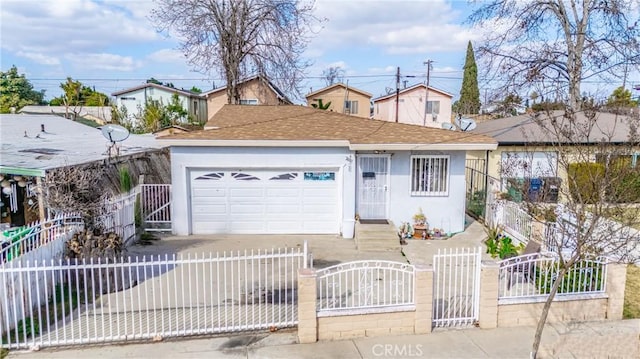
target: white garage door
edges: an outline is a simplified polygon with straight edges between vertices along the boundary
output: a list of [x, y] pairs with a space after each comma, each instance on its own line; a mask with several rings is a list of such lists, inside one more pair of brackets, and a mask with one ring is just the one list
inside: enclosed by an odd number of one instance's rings
[[302, 170], [249, 170], [237, 171], [215, 170], [191, 170], [191, 211], [192, 233], [197, 234], [220, 233], [237, 233], [258, 234], [262, 233], [281, 234], [322, 234], [339, 232], [339, 207], [337, 174], [335, 170], [310, 171]]

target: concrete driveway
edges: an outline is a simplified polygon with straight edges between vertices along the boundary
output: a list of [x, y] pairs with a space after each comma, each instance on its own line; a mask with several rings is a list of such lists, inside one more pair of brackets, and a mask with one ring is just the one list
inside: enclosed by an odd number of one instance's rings
[[260, 249], [297, 248], [302, 250], [304, 241], [307, 241], [309, 250], [313, 255], [314, 265], [317, 269], [340, 263], [358, 260], [385, 260], [403, 262], [408, 262], [400, 251], [392, 252], [357, 251], [354, 240], [350, 239], [344, 239], [335, 235], [201, 235], [181, 236], [159, 235], [161, 239], [157, 241], [152, 241], [152, 245], [144, 245], [136, 244], [128, 248], [127, 255], [131, 256], [198, 253], [221, 252], [242, 252]]

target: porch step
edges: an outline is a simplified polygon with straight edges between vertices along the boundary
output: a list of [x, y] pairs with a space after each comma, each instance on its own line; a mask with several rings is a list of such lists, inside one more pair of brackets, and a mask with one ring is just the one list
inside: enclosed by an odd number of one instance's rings
[[388, 224], [363, 224], [358, 221], [357, 220], [355, 230], [355, 240], [357, 249], [363, 251], [380, 251], [384, 252], [391, 251], [400, 251], [401, 247], [395, 225], [391, 222]]

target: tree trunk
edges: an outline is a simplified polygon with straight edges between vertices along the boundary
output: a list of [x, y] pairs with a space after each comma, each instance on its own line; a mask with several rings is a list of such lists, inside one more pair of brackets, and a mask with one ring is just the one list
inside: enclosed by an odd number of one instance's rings
[[575, 263], [574, 258], [564, 264], [558, 275], [558, 276], [554, 282], [543, 308], [542, 312], [538, 321], [535, 334], [531, 352], [530, 355], [530, 359], [536, 359], [537, 357], [541, 341], [541, 338], [548, 315], [552, 304], [560, 284], [562, 281], [569, 268]]

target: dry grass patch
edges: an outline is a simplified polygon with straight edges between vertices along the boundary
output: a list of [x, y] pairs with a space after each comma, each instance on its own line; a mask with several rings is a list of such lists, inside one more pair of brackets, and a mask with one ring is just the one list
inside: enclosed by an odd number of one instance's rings
[[640, 267], [633, 265], [629, 265], [627, 269], [627, 274], [625, 292], [623, 315], [624, 319], [640, 318]]

